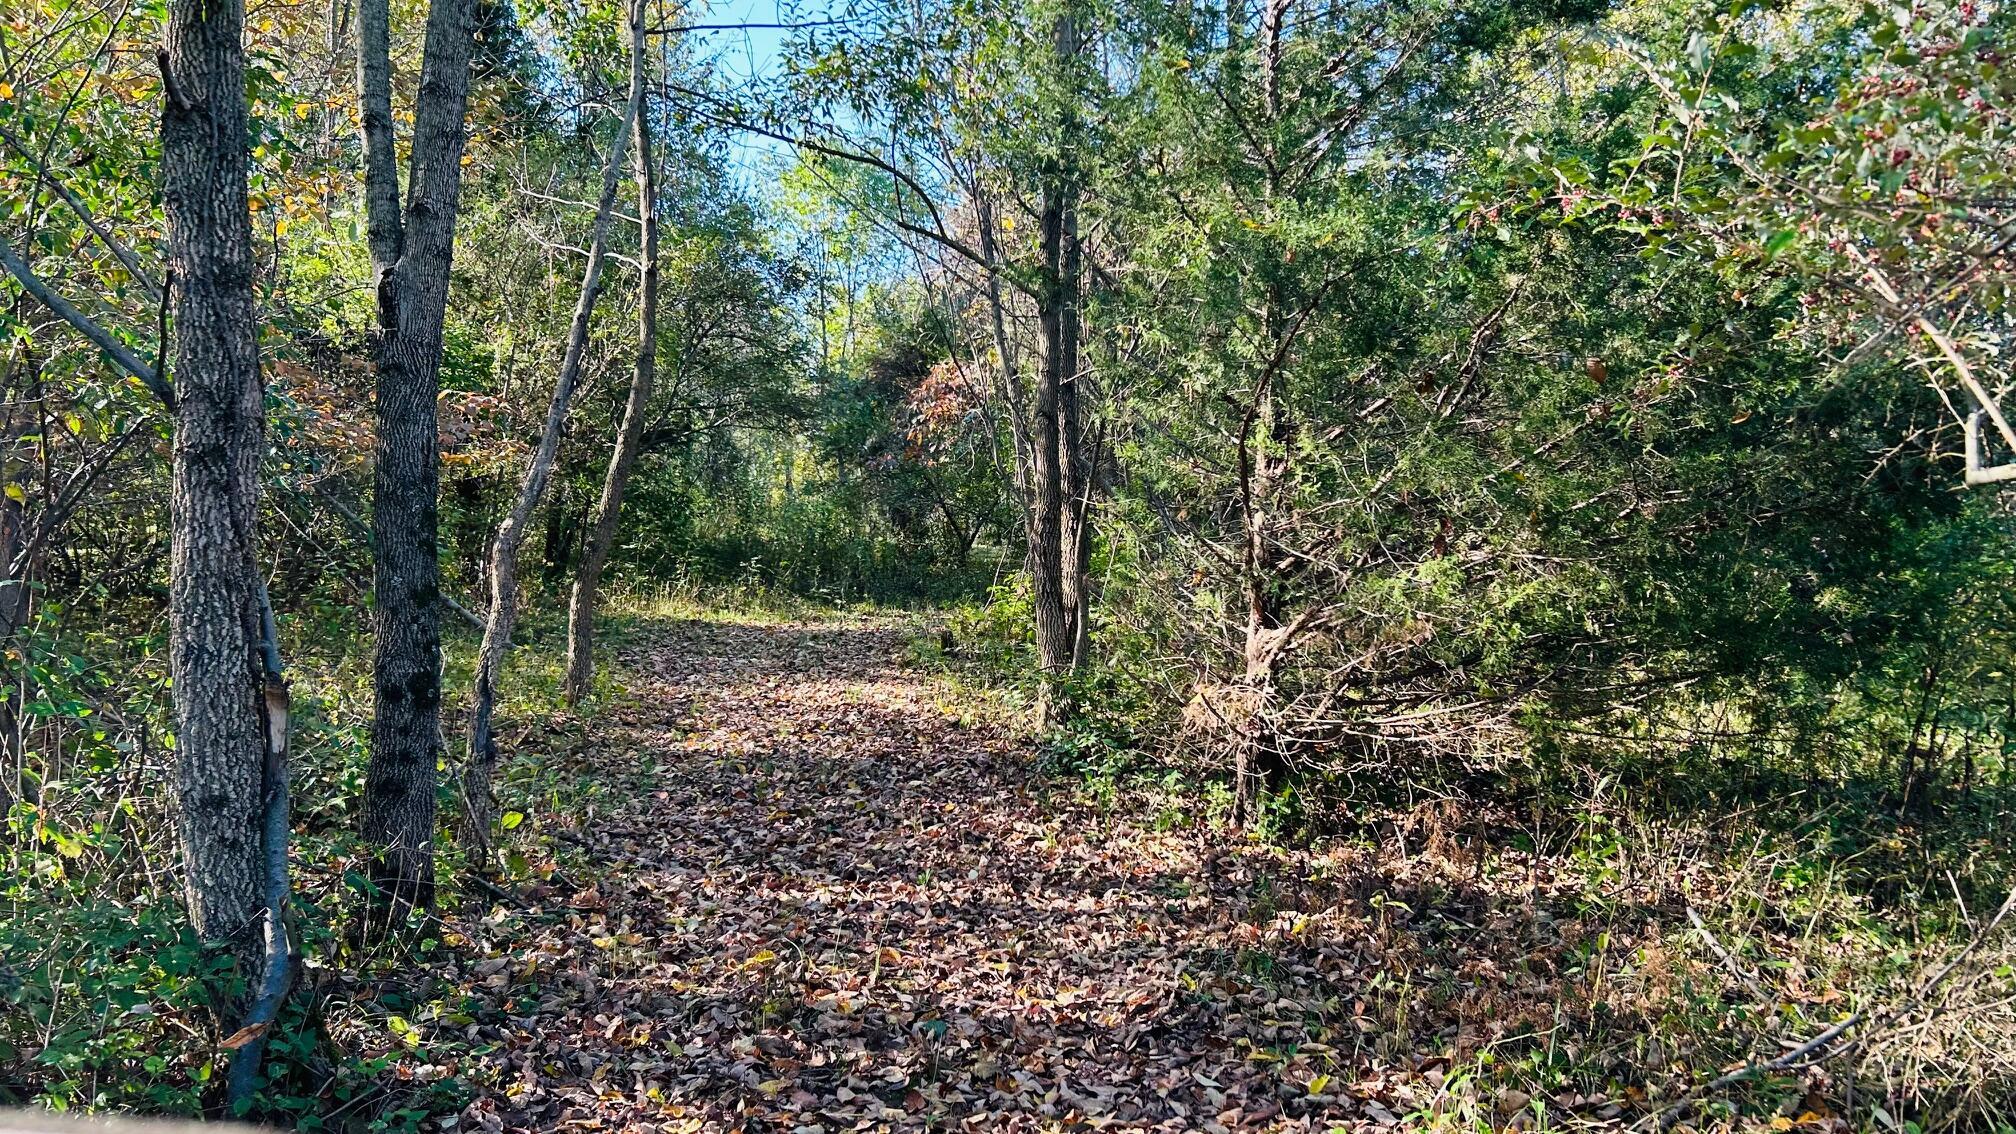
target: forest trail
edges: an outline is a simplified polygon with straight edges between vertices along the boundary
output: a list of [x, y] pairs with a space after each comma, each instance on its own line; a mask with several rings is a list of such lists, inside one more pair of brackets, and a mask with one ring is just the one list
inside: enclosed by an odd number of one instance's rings
[[999, 726], [961, 723], [944, 684], [901, 665], [906, 634], [886, 623], [744, 625], [695, 622], [653, 632], [626, 653], [632, 697], [592, 725], [584, 772], [618, 791], [556, 836], [595, 862], [596, 882], [547, 896], [549, 916], [512, 942], [502, 913], [465, 930], [495, 956], [472, 966], [471, 989], [498, 1009], [477, 1032], [496, 1044], [496, 1091], [465, 1112], [463, 1129], [851, 1130], [944, 1128], [1034, 1130], [1083, 1125], [1177, 1130], [1324, 1129], [1352, 1117], [1388, 1120], [1440, 1079], [1438, 1067], [1408, 1057], [1405, 1035], [1380, 1037], [1355, 996], [1376, 970], [1408, 959], [1356, 902], [1279, 852], [1218, 853], [1195, 830], [1158, 830], [1153, 816], [1104, 811], [1036, 768], [1030, 746]]

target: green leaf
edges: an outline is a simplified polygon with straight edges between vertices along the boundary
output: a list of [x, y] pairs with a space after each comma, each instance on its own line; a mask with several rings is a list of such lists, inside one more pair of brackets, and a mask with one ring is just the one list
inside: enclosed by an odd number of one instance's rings
[[506, 811], [500, 819], [500, 826], [506, 830], [514, 829], [522, 823], [525, 817], [524, 813], [517, 811]]

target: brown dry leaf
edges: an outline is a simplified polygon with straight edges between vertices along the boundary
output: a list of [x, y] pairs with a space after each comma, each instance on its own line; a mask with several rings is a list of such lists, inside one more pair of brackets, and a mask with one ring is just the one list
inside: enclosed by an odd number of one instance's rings
[[1157, 806], [1112, 807], [1042, 775], [1033, 746], [1012, 724], [930, 675], [904, 669], [905, 628], [855, 617], [819, 623], [686, 624], [640, 638], [625, 657], [630, 700], [582, 720], [587, 736], [541, 754], [544, 771], [592, 782], [615, 802], [590, 815], [544, 814], [539, 835], [562, 853], [522, 912], [476, 901], [451, 921], [479, 1048], [468, 1078], [497, 1085], [481, 1101], [502, 1132], [600, 1123], [604, 1129], [1037, 1131], [1076, 1127], [1297, 1131], [1365, 1128], [1431, 1107], [1446, 1077], [1494, 1040], [1551, 1027], [1564, 991], [1559, 968], [1594, 933], [1626, 930], [1574, 921], [1579, 882], [1512, 857], [1498, 876], [1454, 857], [1367, 845], [1295, 852], [1238, 842], [1195, 825], [1159, 823]]
[[225, 1039], [218, 1045], [221, 1050], [235, 1051], [264, 1036], [270, 1029], [271, 1023], [257, 1023], [243, 1027]]

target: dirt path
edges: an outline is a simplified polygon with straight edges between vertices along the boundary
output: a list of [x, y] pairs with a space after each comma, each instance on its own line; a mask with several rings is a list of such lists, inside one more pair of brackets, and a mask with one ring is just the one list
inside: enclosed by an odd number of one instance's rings
[[627, 657], [636, 704], [593, 724], [588, 773], [618, 793], [597, 815], [536, 821], [591, 865], [574, 867], [584, 891], [547, 893], [542, 918], [470, 925], [477, 949], [496, 953], [467, 974], [489, 1009], [471, 1029], [498, 1089], [464, 1114], [463, 1128], [841, 1131], [890, 1129], [1047, 1130], [1082, 1125], [1175, 1130], [1313, 1129], [1392, 1116], [1440, 1080], [1397, 1036], [1398, 1094], [1381, 1097], [1375, 972], [1404, 956], [1358, 903], [1309, 881], [1322, 865], [1254, 852], [1214, 860], [1194, 832], [1157, 830], [1153, 817], [1103, 813], [1037, 772], [1029, 748], [998, 727], [960, 724], [944, 687], [900, 665], [904, 635], [886, 626], [692, 624], [657, 632]]

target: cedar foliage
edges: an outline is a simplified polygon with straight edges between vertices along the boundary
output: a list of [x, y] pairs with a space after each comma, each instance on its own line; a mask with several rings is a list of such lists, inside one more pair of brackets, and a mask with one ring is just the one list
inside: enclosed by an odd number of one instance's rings
[[[205, 156], [153, 57], [167, 9], [20, 0], [0, 9], [0, 626], [1, 1102], [218, 1117], [248, 1038], [265, 1046], [251, 1118], [344, 1129], [553, 1128], [576, 1120], [786, 1130], [816, 1122], [1480, 1128], [1634, 1124], [1992, 1129], [2011, 1121], [2011, 794], [2016, 737], [2009, 353], [2016, 152], [2010, 14], [1999, 2], [1580, 0], [959, 0], [831, 5], [775, 21], [647, 2], [635, 183], [655, 205], [649, 302], [636, 204], [617, 194], [631, 59], [623, 11], [542, 0], [263, 7], [247, 13], [243, 114], [253, 254], [218, 279], [166, 279], [193, 239], [182, 185]], [[228, 639], [251, 634], [252, 589], [190, 558], [202, 546], [255, 552], [292, 684], [292, 944], [306, 963], [271, 1031], [234, 1035], [256, 982], [245, 907], [264, 863], [215, 861], [250, 802], [200, 798], [203, 707], [250, 691], [174, 665], [168, 627], [212, 591], [229, 599]], [[203, 287], [240, 295], [251, 272], [265, 449], [228, 492], [257, 530], [224, 538], [185, 498], [206, 446], [186, 400], [181, 434], [136, 370], [203, 365]], [[604, 582], [594, 667], [561, 673], [567, 600], [585, 554]], [[358, 39], [384, 12], [390, 117], [359, 108]], [[422, 40], [471, 85], [463, 148], [422, 73]], [[481, 813], [446, 789], [479, 675]], [[500, 628], [483, 663], [467, 611], [490, 591], [506, 516]], [[1857, 1023], [1799, 1067], [1766, 1064], [1853, 1011]], [[630, 453], [620, 515], [597, 516], [619, 430]], [[386, 281], [401, 217], [429, 271]], [[232, 877], [231, 928], [185, 881]], [[588, 247], [609, 254], [598, 303], [579, 295]], [[732, 42], [760, 32], [768, 58], [751, 77]], [[246, 391], [207, 369], [176, 385]]]

